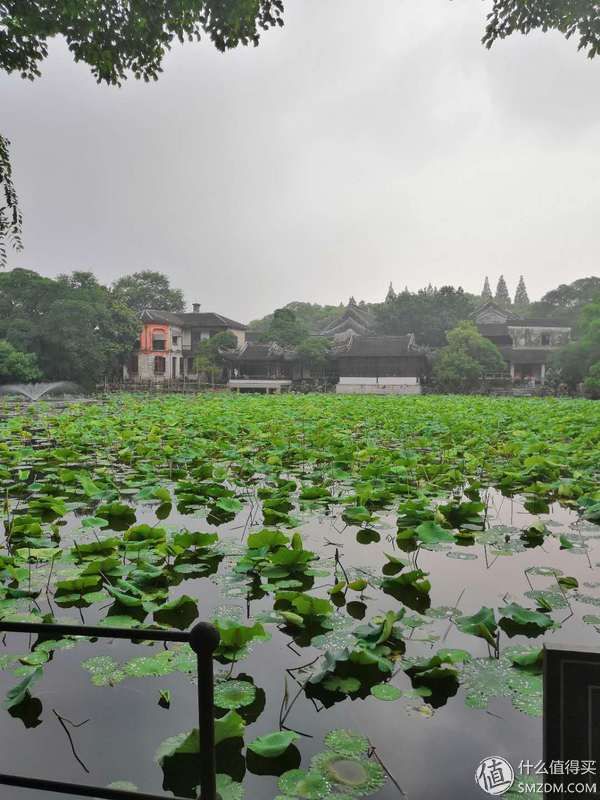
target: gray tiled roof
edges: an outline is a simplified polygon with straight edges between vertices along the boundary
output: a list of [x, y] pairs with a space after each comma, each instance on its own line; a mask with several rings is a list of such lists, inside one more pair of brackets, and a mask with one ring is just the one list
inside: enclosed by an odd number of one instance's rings
[[353, 357], [370, 357], [412, 355], [421, 355], [413, 349], [414, 339], [412, 333], [402, 336], [355, 336], [350, 339], [347, 344], [335, 349], [336, 358]]
[[247, 326], [241, 323], [213, 312], [209, 312], [187, 313], [183, 312], [179, 313], [164, 311], [157, 309], [145, 309], [141, 315], [142, 321], [155, 322], [165, 324], [176, 325], [182, 327], [224, 328], [231, 328], [239, 330], [245, 330]]
[[539, 364], [546, 363], [548, 359], [555, 351], [546, 349], [524, 348], [507, 348], [501, 347], [500, 349], [505, 359], [514, 364]]
[[508, 322], [508, 327], [555, 327], [569, 329], [571, 326], [560, 321], [551, 319], [523, 318], [521, 319], [515, 319]]

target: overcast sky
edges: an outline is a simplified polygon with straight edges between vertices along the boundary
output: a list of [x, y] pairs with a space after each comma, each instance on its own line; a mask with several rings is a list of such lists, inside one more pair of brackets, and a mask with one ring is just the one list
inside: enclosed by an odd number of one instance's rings
[[14, 174], [24, 215], [25, 252], [9, 261], [51, 276], [75, 269], [92, 270], [104, 283], [145, 267], [160, 270], [185, 291], [187, 301], [246, 322], [292, 300], [337, 303], [351, 295], [367, 301], [381, 301], [391, 280], [397, 289], [450, 283], [478, 293], [487, 273], [492, 283], [504, 272], [511, 294], [522, 272], [533, 300], [560, 283], [600, 272], [600, 59], [591, 62], [558, 34], [513, 37], [488, 51], [479, 44], [489, 3], [478, 0], [377, 0], [286, 0], [285, 27], [265, 33], [259, 46], [220, 54], [207, 42], [178, 47], [167, 57], [160, 82], [148, 85], [131, 79], [122, 89], [97, 86], [85, 64], [74, 64], [62, 42], [54, 42], [41, 79], [32, 84], [14, 76], [0, 76], [0, 127], [13, 143]]

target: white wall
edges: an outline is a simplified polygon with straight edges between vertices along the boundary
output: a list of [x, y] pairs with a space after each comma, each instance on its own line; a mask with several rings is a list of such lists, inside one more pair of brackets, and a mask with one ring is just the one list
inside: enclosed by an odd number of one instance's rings
[[339, 384], [350, 384], [354, 385], [358, 384], [365, 385], [386, 385], [390, 386], [395, 385], [409, 385], [413, 386], [418, 384], [418, 378], [410, 376], [404, 377], [342, 377], [339, 378]]
[[412, 384], [385, 384], [381, 383], [377, 384], [353, 383], [337, 383], [336, 388], [336, 394], [359, 394], [382, 395], [415, 395], [421, 393], [421, 387], [418, 383]]

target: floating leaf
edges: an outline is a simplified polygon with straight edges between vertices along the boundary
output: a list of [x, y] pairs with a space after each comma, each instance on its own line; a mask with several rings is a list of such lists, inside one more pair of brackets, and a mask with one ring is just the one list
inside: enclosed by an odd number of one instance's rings
[[254, 702], [256, 695], [256, 690], [255, 686], [247, 681], [237, 680], [220, 681], [216, 684], [214, 692], [214, 702], [217, 707], [228, 709], [234, 709], [250, 705]]
[[321, 800], [329, 796], [329, 783], [319, 774], [315, 772], [310, 772], [300, 769], [296, 769], [285, 772], [278, 781], [278, 787], [287, 795], [291, 797], [298, 797], [304, 800]]
[[325, 744], [331, 750], [340, 754], [348, 756], [357, 756], [365, 754], [370, 748], [369, 740], [364, 736], [351, 730], [337, 729], [329, 732], [325, 737]]
[[386, 683], [378, 684], [371, 687], [371, 695], [377, 699], [387, 701], [391, 701], [399, 699], [402, 695], [402, 691], [393, 685]]
[[247, 745], [248, 749], [257, 755], [266, 758], [276, 758], [283, 754], [293, 742], [300, 738], [299, 734], [293, 731], [280, 731], [258, 737]]

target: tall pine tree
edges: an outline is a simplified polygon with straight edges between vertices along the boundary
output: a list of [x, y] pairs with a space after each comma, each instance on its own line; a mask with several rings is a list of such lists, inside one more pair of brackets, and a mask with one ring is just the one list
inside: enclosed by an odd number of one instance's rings
[[500, 305], [504, 307], [509, 306], [511, 302], [506, 282], [502, 274], [499, 278], [496, 289], [495, 297], [495, 301]]
[[389, 303], [394, 301], [396, 298], [396, 294], [393, 287], [392, 282], [390, 282], [388, 290], [385, 301]]
[[529, 305], [530, 302], [524, 280], [521, 274], [519, 281], [515, 294], [514, 301], [514, 305], [521, 308]]
[[488, 276], [486, 276], [481, 294], [481, 299], [486, 302], [492, 299], [492, 294], [491, 290]]

